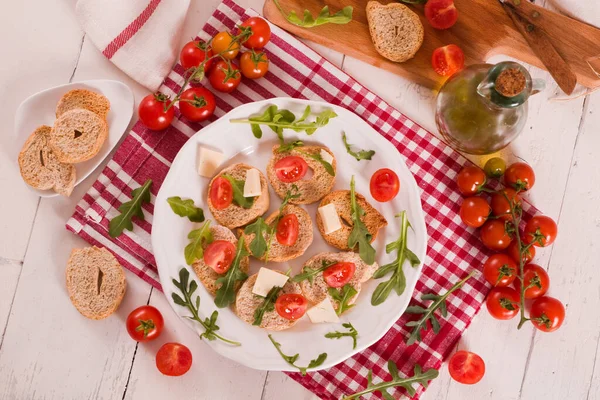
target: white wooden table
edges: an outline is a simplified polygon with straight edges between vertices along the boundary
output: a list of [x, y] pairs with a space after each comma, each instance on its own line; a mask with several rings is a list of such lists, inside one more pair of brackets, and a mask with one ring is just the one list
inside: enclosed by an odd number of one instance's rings
[[[102, 78], [118, 79], [131, 86], [138, 101], [148, 92], [113, 66], [87, 39], [74, 18], [74, 0], [7, 1], [0, 16], [3, 55], [0, 70], [2, 132], [0, 142], [0, 399], [163, 399], [167, 398], [297, 400], [315, 397], [282, 373], [253, 371], [219, 356], [178, 321], [162, 295], [128, 272], [128, 292], [117, 314], [101, 322], [86, 320], [72, 306], [65, 291], [64, 270], [70, 250], [87, 244], [63, 228], [81, 197], [94, 180], [99, 170], [78, 187], [70, 198], [40, 199], [27, 189], [18, 176], [15, 147], [8, 139], [17, 105], [29, 95], [45, 88], [73, 81]], [[532, 68], [532, 75], [546, 79], [550, 87], [530, 100], [530, 116], [524, 134], [501, 154], [509, 160], [523, 158], [533, 165], [538, 176], [531, 198], [539, 208], [559, 222], [559, 235], [554, 247], [539, 252], [538, 262], [549, 270], [552, 282], [551, 293], [567, 305], [566, 323], [554, 334], [543, 334], [528, 326], [517, 332], [515, 322], [497, 322], [482, 310], [457, 346], [475, 351], [485, 359], [487, 370], [484, 379], [475, 386], [463, 386], [451, 380], [445, 364], [423, 399], [453, 399], [536, 400], [541, 399], [600, 400], [600, 245], [600, 170], [598, 156], [600, 149], [600, 97], [598, 93], [567, 102], [549, 101], [559, 92], [547, 73]], [[433, 92], [336, 52], [318, 47], [318, 51], [410, 117], [434, 132]], [[161, 309], [168, 328], [158, 342], [139, 345], [130, 339], [123, 325], [129, 311], [147, 302]], [[179, 341], [190, 347], [195, 358], [191, 371], [180, 379], [162, 376], [155, 367], [154, 354], [165, 340]], [[218, 0], [193, 0], [186, 22], [182, 43], [194, 35], [218, 5]], [[600, 15], [598, 2], [577, 2], [592, 15]], [[263, 0], [238, 0], [260, 11]]]

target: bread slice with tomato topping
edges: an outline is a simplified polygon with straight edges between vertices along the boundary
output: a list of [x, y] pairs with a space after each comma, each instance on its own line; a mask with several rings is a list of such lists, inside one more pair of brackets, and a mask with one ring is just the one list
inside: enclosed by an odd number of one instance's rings
[[[236, 300], [234, 308], [234, 312], [244, 321], [250, 324], [254, 323], [256, 310], [263, 306], [266, 298], [252, 293], [255, 284], [259, 274], [254, 274], [246, 280], [236, 295]], [[288, 329], [292, 327], [297, 323], [298, 319], [293, 320], [282, 317], [278, 312], [276, 306], [264, 313], [259, 327], [273, 331], [279, 331]], [[299, 284], [292, 282], [288, 280], [279, 293], [278, 298], [283, 295], [288, 294], [297, 294], [301, 295], [302, 291]]]
[[[376, 262], [371, 265], [366, 264], [357, 253], [351, 252], [343, 252], [339, 253], [321, 253], [314, 256], [305, 262], [301, 273], [306, 273], [311, 270], [314, 272], [311, 276], [301, 280], [300, 284], [303, 294], [310, 303], [315, 304], [322, 302], [325, 298], [329, 298], [333, 306], [336, 311], [340, 306], [339, 302], [332, 297], [330, 289], [340, 292], [347, 283], [358, 292], [348, 300], [347, 304], [351, 305], [355, 303], [361, 290], [362, 283], [371, 279], [378, 266]], [[291, 280], [296, 280], [303, 275], [298, 275]]]
[[228, 167], [219, 172], [209, 183], [207, 204], [214, 218], [219, 224], [231, 229], [246, 225], [252, 222], [267, 211], [270, 203], [268, 185], [267, 181], [264, 175], [259, 170], [260, 180], [260, 194], [254, 197], [243, 197], [244, 191], [244, 187], [247, 177], [248, 171], [255, 169], [254, 167], [243, 163], [239, 163]]
[[[194, 271], [201, 282], [212, 295], [216, 295], [216, 291], [220, 286], [215, 281], [227, 272], [227, 268], [221, 273], [216, 272], [225, 260], [229, 260], [229, 264], [233, 261], [238, 241], [233, 232], [229, 229], [223, 226], [216, 225], [209, 227], [214, 240], [209, 244], [203, 244], [204, 256], [201, 260], [197, 260], [191, 265]], [[244, 257], [240, 263], [240, 270], [247, 274], [249, 267], [249, 257]], [[218, 246], [220, 241], [229, 243], [233, 246]], [[216, 267], [210, 267], [212, 263]], [[213, 250], [208, 248], [212, 246]]]
[[[279, 152], [280, 145], [275, 145], [273, 149], [273, 155], [267, 166], [267, 175], [272, 186], [279, 197], [283, 199], [289, 191], [293, 191], [295, 185], [300, 197], [290, 200], [291, 204], [310, 204], [318, 201], [331, 191], [335, 182], [335, 173], [337, 165], [334, 154], [325, 146], [301, 146], [288, 151]], [[322, 154], [329, 155], [331, 168], [329, 173], [324, 163], [315, 158], [325, 159]]]

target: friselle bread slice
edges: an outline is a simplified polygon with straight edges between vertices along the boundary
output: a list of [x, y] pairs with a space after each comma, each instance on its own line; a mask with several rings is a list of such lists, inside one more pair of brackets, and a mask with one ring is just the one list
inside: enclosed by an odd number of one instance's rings
[[126, 280], [124, 270], [115, 257], [107, 249], [94, 246], [81, 249], [73, 249], [67, 264], [66, 275], [66, 285], [71, 301], [78, 311], [85, 317], [96, 320], [102, 319], [107, 317], [117, 310], [125, 294], [126, 288]]
[[[312, 221], [308, 213], [299, 206], [288, 204], [283, 210], [282, 215], [295, 214], [299, 223], [299, 228], [298, 237], [295, 243], [291, 246], [286, 246], [279, 243], [275, 236], [273, 237], [269, 251], [268, 256], [263, 256], [258, 259], [263, 260], [267, 259], [273, 262], [282, 262], [294, 259], [303, 255], [307, 248], [312, 244], [313, 238], [313, 226]], [[279, 209], [266, 218], [265, 221], [269, 226], [273, 223], [279, 214]], [[255, 237], [255, 234], [244, 235], [242, 231], [248, 251], [250, 251], [250, 244]], [[264, 238], [268, 240], [266, 233]]]
[[388, 59], [395, 62], [403, 62], [413, 58], [423, 43], [424, 35], [424, 29], [418, 15], [403, 4], [395, 3], [383, 5], [376, 1], [368, 1], [366, 9], [367, 19], [371, 37], [375, 47], [379, 54]]
[[[202, 260], [196, 260], [191, 266], [201, 282], [212, 295], [216, 295], [216, 291], [221, 285], [216, 283], [216, 280], [222, 276], [216, 272]], [[223, 226], [220, 226], [211, 226], [210, 230], [213, 236], [213, 240], [224, 240], [230, 242], [237, 247], [237, 239], [231, 230]], [[248, 274], [249, 262], [249, 257], [244, 257], [240, 262], [240, 270]], [[209, 245], [203, 245], [204, 249]]]
[[[255, 311], [263, 304], [265, 298], [251, 293], [258, 276], [258, 274], [254, 274], [247, 279], [237, 293], [234, 311], [242, 320], [253, 325]], [[298, 320], [289, 320], [281, 317], [275, 309], [264, 313], [260, 327], [272, 331], [279, 331], [288, 329], [294, 326]], [[300, 287], [297, 283], [291, 282], [288, 280], [281, 290], [279, 295], [292, 293], [301, 294], [302, 292]]]
[[264, 175], [260, 171], [261, 194], [254, 198], [254, 202], [251, 208], [247, 209], [239, 206], [234, 202], [226, 208], [218, 211], [213, 205], [210, 198], [211, 187], [216, 178], [225, 174], [230, 176], [235, 179], [245, 181], [246, 177], [247, 171], [254, 168], [251, 166], [243, 163], [239, 163], [226, 168], [219, 172], [211, 181], [208, 188], [207, 197], [207, 203], [212, 214], [215, 219], [219, 224], [231, 229], [246, 225], [252, 222], [262, 215], [268, 210], [270, 202], [269, 196], [268, 185], [267, 181]]
[[110, 109], [110, 102], [106, 97], [96, 92], [84, 89], [76, 89], [68, 92], [59, 100], [56, 109], [56, 117], [58, 118], [66, 112], [75, 109], [85, 109], [95, 113], [105, 120]]
[[108, 136], [108, 127], [105, 119], [91, 111], [83, 109], [73, 109], [62, 114], [55, 122], [51, 132], [48, 137], [48, 142], [50, 147], [60, 162], [69, 163], [79, 163], [90, 159], [98, 153]]
[[[356, 268], [353, 276], [348, 283], [355, 289], [358, 293], [349, 300], [348, 304], [354, 304], [356, 301], [361, 290], [361, 284], [371, 279], [379, 264], [368, 265], [361, 259], [359, 255], [353, 252], [344, 252], [340, 253], [321, 253], [311, 258], [304, 263], [303, 270], [307, 267], [314, 269], [339, 262], [353, 262]], [[323, 277], [323, 273], [319, 272], [313, 279], [312, 283], [308, 280], [304, 280], [300, 282], [301, 289], [303, 294], [310, 303], [314, 304], [318, 304], [326, 298], [329, 298], [335, 310], [339, 307], [338, 302], [334, 300], [329, 293], [329, 288]]]
[[[340, 218], [343, 226], [338, 230], [329, 234], [325, 234], [324, 225], [320, 213], [317, 213], [316, 220], [317, 226], [325, 241], [329, 244], [341, 250], [358, 250], [356, 249], [350, 249], [348, 245], [348, 239], [353, 228], [353, 224], [351, 216], [351, 199], [349, 190], [344, 190], [340, 191], [334, 191], [323, 198], [319, 206], [320, 207], [333, 203]], [[376, 238], [379, 230], [387, 225], [387, 221], [380, 212], [368, 203], [364, 196], [357, 193], [356, 198], [357, 204], [363, 209], [365, 213], [361, 219], [372, 236], [371, 241], [372, 243]]]
[[55, 155], [49, 147], [47, 141], [52, 128], [48, 126], [40, 126], [32, 133], [25, 143], [18, 157], [18, 161], [21, 175], [26, 183], [32, 187], [41, 190], [45, 190], [52, 189], [56, 192], [64, 196], [70, 196], [74, 187], [76, 179], [76, 171], [74, 166], [69, 164], [59, 162]]
[[[323, 149], [333, 157], [332, 165], [334, 172], [337, 170], [337, 163], [334, 154], [327, 147], [321, 146], [304, 146], [285, 152], [278, 152], [280, 145], [273, 146], [273, 156], [270, 160], [267, 166], [267, 175], [272, 186], [279, 197], [283, 199], [286, 195], [288, 191], [294, 192], [294, 185], [298, 188], [297, 192], [300, 196], [289, 201], [293, 204], [310, 204], [318, 201], [331, 191], [335, 182], [335, 176], [328, 173], [323, 164], [305, 154], [319, 154]], [[298, 156], [304, 159], [312, 171], [312, 176], [290, 183], [286, 183], [279, 180], [274, 167], [277, 162], [288, 156]]]

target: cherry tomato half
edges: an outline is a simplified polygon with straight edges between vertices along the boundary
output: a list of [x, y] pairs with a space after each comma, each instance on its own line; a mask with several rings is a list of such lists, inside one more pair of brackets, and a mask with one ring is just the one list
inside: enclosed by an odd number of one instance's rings
[[225, 93], [230, 93], [238, 87], [241, 81], [241, 75], [239, 68], [236, 64], [221, 60], [216, 62], [211, 71], [208, 77], [211, 85], [217, 91]]
[[527, 222], [524, 231], [523, 241], [528, 244], [532, 242], [534, 246], [541, 247], [545, 247], [550, 245], [555, 241], [557, 234], [557, 224], [550, 218], [543, 215], [537, 215]]
[[436, 29], [447, 29], [453, 26], [456, 22], [458, 18], [458, 12], [454, 4], [453, 0], [429, 0], [425, 5], [424, 12], [425, 16], [432, 27]]
[[471, 227], [477, 228], [482, 226], [486, 222], [491, 210], [490, 206], [486, 200], [480, 197], [475, 196], [464, 199], [460, 208], [460, 215], [462, 222]]
[[193, 87], [184, 91], [180, 97], [179, 108], [184, 117], [193, 122], [201, 122], [206, 120], [212, 116], [215, 110], [216, 106], [214, 95], [207, 89], [199, 87]]
[[156, 355], [156, 366], [161, 373], [168, 376], [180, 376], [186, 373], [190, 369], [192, 362], [192, 352], [185, 346], [178, 343], [165, 343], [158, 351]]
[[280, 219], [277, 225], [276, 234], [277, 241], [284, 246], [293, 246], [296, 242], [298, 238], [299, 232], [299, 222], [297, 216], [294, 214], [287, 214]]
[[260, 17], [250, 17], [239, 26], [242, 30], [245, 28], [249, 28], [252, 34], [242, 43], [245, 47], [256, 50], [261, 49], [269, 42], [271, 36], [271, 32], [270, 27], [266, 20]]
[[462, 169], [457, 176], [457, 183], [459, 190], [463, 195], [467, 196], [471, 196], [479, 193], [486, 182], [486, 178], [485, 174], [481, 168], [474, 166], [467, 166]]
[[504, 181], [506, 186], [511, 187], [517, 190], [522, 191], [530, 190], [534, 186], [535, 180], [535, 174], [532, 168], [527, 164], [523, 162], [518, 162], [509, 166], [506, 170], [504, 176]]
[[277, 176], [279, 180], [286, 183], [290, 183], [295, 182], [302, 179], [306, 174], [309, 168], [307, 163], [302, 157], [296, 156], [288, 156], [283, 158], [282, 158], [275, 163], [274, 168]]
[[328, 286], [335, 288], [339, 288], [342, 287], [349, 282], [352, 278], [355, 272], [356, 268], [355, 264], [351, 262], [338, 262], [329, 267], [323, 271], [323, 277]]
[[170, 107], [166, 112], [165, 110], [171, 103], [168, 96], [158, 93], [148, 95], [141, 100], [138, 109], [139, 118], [145, 126], [152, 130], [163, 130], [170, 126], [174, 116], [174, 108]]
[[516, 290], [510, 287], [494, 287], [489, 293], [486, 299], [486, 304], [488, 311], [493, 318], [501, 320], [507, 320], [513, 318], [518, 314], [520, 307], [519, 308], [520, 295]]
[[512, 220], [511, 207], [511, 203], [517, 209], [521, 206], [521, 202], [520, 198], [515, 190], [507, 187], [500, 191], [496, 192], [491, 195], [490, 203], [492, 212], [494, 216], [498, 217], [499, 219], [511, 221]]
[[[515, 262], [519, 262], [519, 256], [518, 241], [511, 241], [511, 244], [507, 247], [506, 252]], [[528, 248], [526, 252], [522, 254], [523, 262], [526, 264], [533, 260], [535, 256], [535, 247], [532, 246]]]
[[203, 258], [204, 262], [218, 274], [225, 274], [229, 269], [235, 256], [236, 248], [231, 242], [224, 240], [215, 240], [207, 246], [204, 251]]
[[509, 233], [509, 223], [505, 221], [495, 219], [493, 220], [488, 220], [482, 227], [480, 233], [483, 244], [489, 249], [498, 251], [506, 249], [512, 241], [512, 237]]
[[290, 320], [296, 320], [302, 317], [305, 313], [308, 307], [308, 302], [304, 296], [300, 294], [290, 293], [286, 294], [280, 295], [277, 299], [275, 303], [275, 307], [278, 314], [283, 318]]
[[461, 48], [453, 44], [451, 44], [446, 46], [440, 47], [434, 50], [432, 54], [432, 60], [431, 60], [434, 71], [441, 76], [450, 76], [463, 69], [464, 67], [464, 54]]
[[400, 182], [396, 173], [390, 169], [384, 168], [376, 171], [370, 179], [370, 193], [374, 199], [380, 202], [386, 202], [391, 200], [396, 197], [400, 189]]
[[240, 59], [240, 68], [243, 76], [250, 79], [257, 79], [263, 77], [267, 73], [269, 65], [268, 59], [265, 53], [261, 52], [256, 53], [255, 51], [243, 53]]
[[530, 313], [530, 317], [533, 324], [536, 328], [544, 332], [552, 332], [561, 327], [565, 317], [565, 306], [558, 300], [548, 296], [544, 296], [534, 301]]
[[233, 188], [230, 182], [225, 178], [219, 175], [212, 183], [210, 187], [210, 192], [209, 197], [210, 201], [215, 209], [220, 210], [227, 208], [228, 206], [232, 204], [233, 196]]
[[162, 332], [164, 325], [164, 320], [159, 310], [152, 306], [144, 305], [133, 310], [128, 316], [126, 322], [126, 327], [129, 334], [133, 339], [139, 342], [149, 341], [157, 338]]
[[518, 268], [515, 261], [506, 254], [499, 253], [491, 256], [487, 259], [483, 266], [483, 273], [487, 282], [496, 287], [505, 287], [514, 282], [518, 272]]
[[205, 59], [209, 59], [204, 67], [205, 72], [209, 71], [214, 59], [210, 59], [213, 55], [213, 52], [211, 48], [207, 49], [207, 45], [204, 41], [191, 41], [185, 44], [180, 53], [180, 62], [183, 68], [187, 70], [193, 67], [198, 67]]
[[[540, 266], [536, 264], [528, 264], [524, 266], [524, 274], [523, 276], [525, 284], [525, 292], [524, 294], [526, 299], [533, 299], [541, 297], [548, 291], [550, 284], [549, 274]], [[520, 293], [521, 289], [521, 281], [518, 279], [514, 281], [514, 288]]]
[[212, 49], [215, 55], [219, 55], [225, 59], [232, 60], [238, 55], [240, 47], [239, 43], [233, 41], [233, 38], [229, 32], [219, 32], [213, 39], [211, 43]]
[[463, 384], [474, 384], [480, 381], [483, 377], [485, 373], [485, 364], [482, 358], [478, 354], [462, 350], [455, 353], [450, 359], [448, 365], [450, 376], [456, 381]]

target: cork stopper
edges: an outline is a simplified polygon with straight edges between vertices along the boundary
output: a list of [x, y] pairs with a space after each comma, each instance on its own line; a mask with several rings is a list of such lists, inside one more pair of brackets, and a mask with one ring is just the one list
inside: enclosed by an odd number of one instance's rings
[[523, 72], [516, 68], [507, 68], [500, 73], [497, 78], [495, 82], [495, 90], [503, 96], [508, 97], [513, 97], [518, 95], [525, 89], [526, 85], [526, 78]]

